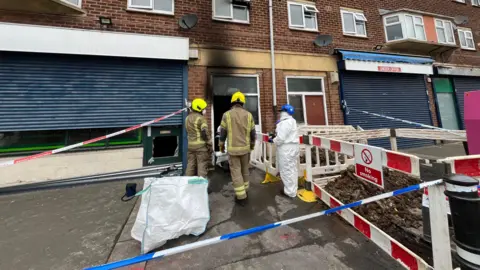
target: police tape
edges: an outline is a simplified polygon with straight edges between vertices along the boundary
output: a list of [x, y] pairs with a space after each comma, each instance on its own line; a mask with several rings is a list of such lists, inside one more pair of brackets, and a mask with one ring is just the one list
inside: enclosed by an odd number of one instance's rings
[[225, 241], [256, 233], [291, 224], [325, 215], [334, 213], [338, 211], [363, 205], [368, 203], [422, 189], [434, 185], [440, 184], [444, 181], [441, 179], [427, 182], [426, 182], [378, 195], [352, 203], [343, 205], [319, 212], [290, 219], [278, 222], [252, 228], [200, 241], [160, 251], [146, 254], [131, 258], [115, 262], [108, 263], [103, 265], [86, 268], [84, 270], [101, 270], [114, 269], [143, 262], [162, 258], [206, 246], [213, 245]]
[[184, 108], [168, 115], [160, 117], [150, 121], [125, 129], [106, 135], [75, 144], [53, 150], [48, 151], [21, 158], [0, 163], [0, 167], [4, 167], [13, 165], [18, 163], [27, 161], [55, 154], [67, 151], [75, 148], [93, 143], [109, 138], [116, 136], [138, 129], [142, 127], [148, 126], [166, 119], [183, 112], [188, 108]]
[[352, 111], [360, 112], [366, 114], [375, 116], [387, 119], [394, 121], [397, 121], [413, 125], [419, 127], [434, 129], [448, 132], [455, 135], [463, 137], [465, 136], [454, 132], [451, 130], [437, 127], [420, 123], [393, 117], [389, 116], [361, 110], [348, 107], [346, 101], [342, 101], [342, 105], [347, 115]]

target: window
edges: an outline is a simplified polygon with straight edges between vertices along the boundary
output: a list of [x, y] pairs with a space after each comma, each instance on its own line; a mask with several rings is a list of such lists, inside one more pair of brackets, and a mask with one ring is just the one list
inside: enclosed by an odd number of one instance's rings
[[405, 19], [406, 33], [407, 38], [412, 38], [420, 40], [426, 40], [426, 36], [424, 28], [423, 19], [421, 16], [405, 15]]
[[464, 49], [471, 50], [475, 50], [475, 46], [473, 36], [471, 30], [463, 29], [458, 29], [458, 33], [460, 41], [461, 48]]
[[[93, 129], [71, 130], [47, 131], [30, 131], [8, 132], [0, 132], [0, 153], [30, 152], [37, 151], [41, 151], [58, 148], [84, 141], [108, 134], [121, 130], [123, 128], [117, 128], [113, 129]], [[85, 147], [105, 147], [117, 145], [133, 145], [141, 143], [141, 130], [135, 130], [124, 134], [100, 141], [84, 146]]]
[[418, 16], [407, 14], [400, 14], [397, 15], [386, 17], [384, 21], [387, 40], [388, 41], [400, 40], [405, 39], [414, 39], [424, 41], [426, 40], [426, 36], [424, 24], [422, 16]]
[[323, 79], [315, 77], [287, 77], [287, 93], [288, 103], [296, 108], [293, 116], [296, 120], [298, 124], [321, 125], [326, 125], [326, 109], [325, 100], [323, 94]]
[[128, 8], [131, 10], [143, 11], [157, 13], [174, 15], [174, 0], [128, 0]]
[[472, 5], [475, 6], [480, 6], [480, 0], [472, 0]]
[[230, 0], [212, 0], [213, 6], [213, 18], [219, 20], [235, 22], [244, 23], [249, 23], [249, 8], [250, 0], [234, 0], [233, 2]]
[[387, 36], [387, 41], [391, 41], [395, 40], [404, 39], [403, 33], [402, 30], [402, 26], [399, 15], [395, 15], [397, 16], [386, 17], [385, 20], [385, 28]]
[[455, 41], [453, 31], [453, 26], [451, 22], [449, 21], [437, 19], [435, 21], [436, 31], [439, 44], [440, 43], [451, 44], [455, 44]]
[[365, 23], [367, 20], [363, 13], [347, 11], [348, 10], [342, 10], [341, 13], [342, 17], [343, 33], [348, 35], [352, 35], [365, 37], [367, 36], [366, 31], [366, 23]]
[[76, 6], [79, 7], [81, 6], [81, 0], [63, 0], [63, 1]]
[[318, 31], [317, 15], [318, 11], [315, 6], [306, 4], [289, 2], [288, 5], [289, 23], [289, 27], [293, 29], [300, 29], [312, 31]]

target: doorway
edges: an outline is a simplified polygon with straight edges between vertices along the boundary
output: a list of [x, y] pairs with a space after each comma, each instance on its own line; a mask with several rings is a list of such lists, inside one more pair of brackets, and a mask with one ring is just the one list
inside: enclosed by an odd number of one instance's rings
[[[213, 110], [212, 115], [212, 121], [213, 125], [212, 129], [214, 134], [216, 134], [217, 128], [220, 126], [223, 114], [231, 108], [231, 97], [235, 92], [240, 91], [245, 95], [246, 100], [245, 109], [252, 113], [254, 120], [257, 132], [261, 132], [259, 93], [258, 75], [232, 74], [212, 74], [213, 96], [213, 102], [212, 106]], [[218, 146], [218, 137], [214, 139], [215, 147], [215, 151], [219, 151]]]
[[433, 80], [434, 88], [439, 116], [440, 124], [442, 128], [453, 130], [460, 130], [460, 123], [459, 118], [457, 112], [458, 111], [456, 98], [453, 86], [451, 80], [448, 78], [434, 78]]

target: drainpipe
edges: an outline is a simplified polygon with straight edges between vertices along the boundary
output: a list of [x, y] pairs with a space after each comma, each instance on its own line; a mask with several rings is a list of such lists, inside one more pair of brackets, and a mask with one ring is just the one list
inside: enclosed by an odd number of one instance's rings
[[271, 62], [272, 82], [273, 102], [273, 106], [274, 116], [276, 120], [277, 118], [277, 105], [276, 84], [275, 63], [274, 42], [274, 37], [273, 16], [273, 5], [272, 0], [269, 0], [269, 16], [270, 36], [270, 40]]

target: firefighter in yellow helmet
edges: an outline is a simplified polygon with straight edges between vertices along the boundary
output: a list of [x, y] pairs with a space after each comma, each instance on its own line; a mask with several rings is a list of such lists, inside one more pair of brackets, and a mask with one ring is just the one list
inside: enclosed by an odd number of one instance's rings
[[221, 123], [219, 145], [221, 151], [225, 152], [225, 142], [228, 138], [227, 149], [229, 156], [229, 163], [233, 185], [236, 197], [236, 202], [243, 206], [247, 203], [247, 193], [249, 186], [249, 170], [250, 152], [254, 149], [256, 136], [254, 119], [251, 113], [244, 109], [245, 99], [244, 93], [237, 92], [232, 95], [231, 102], [232, 106], [230, 110], [224, 113]]
[[188, 141], [187, 163], [186, 176], [198, 176], [206, 178], [208, 173], [208, 165], [211, 160], [211, 155], [213, 152], [212, 144], [206, 120], [204, 116], [206, 112], [207, 104], [205, 100], [198, 98], [191, 103], [191, 110], [185, 121]]

